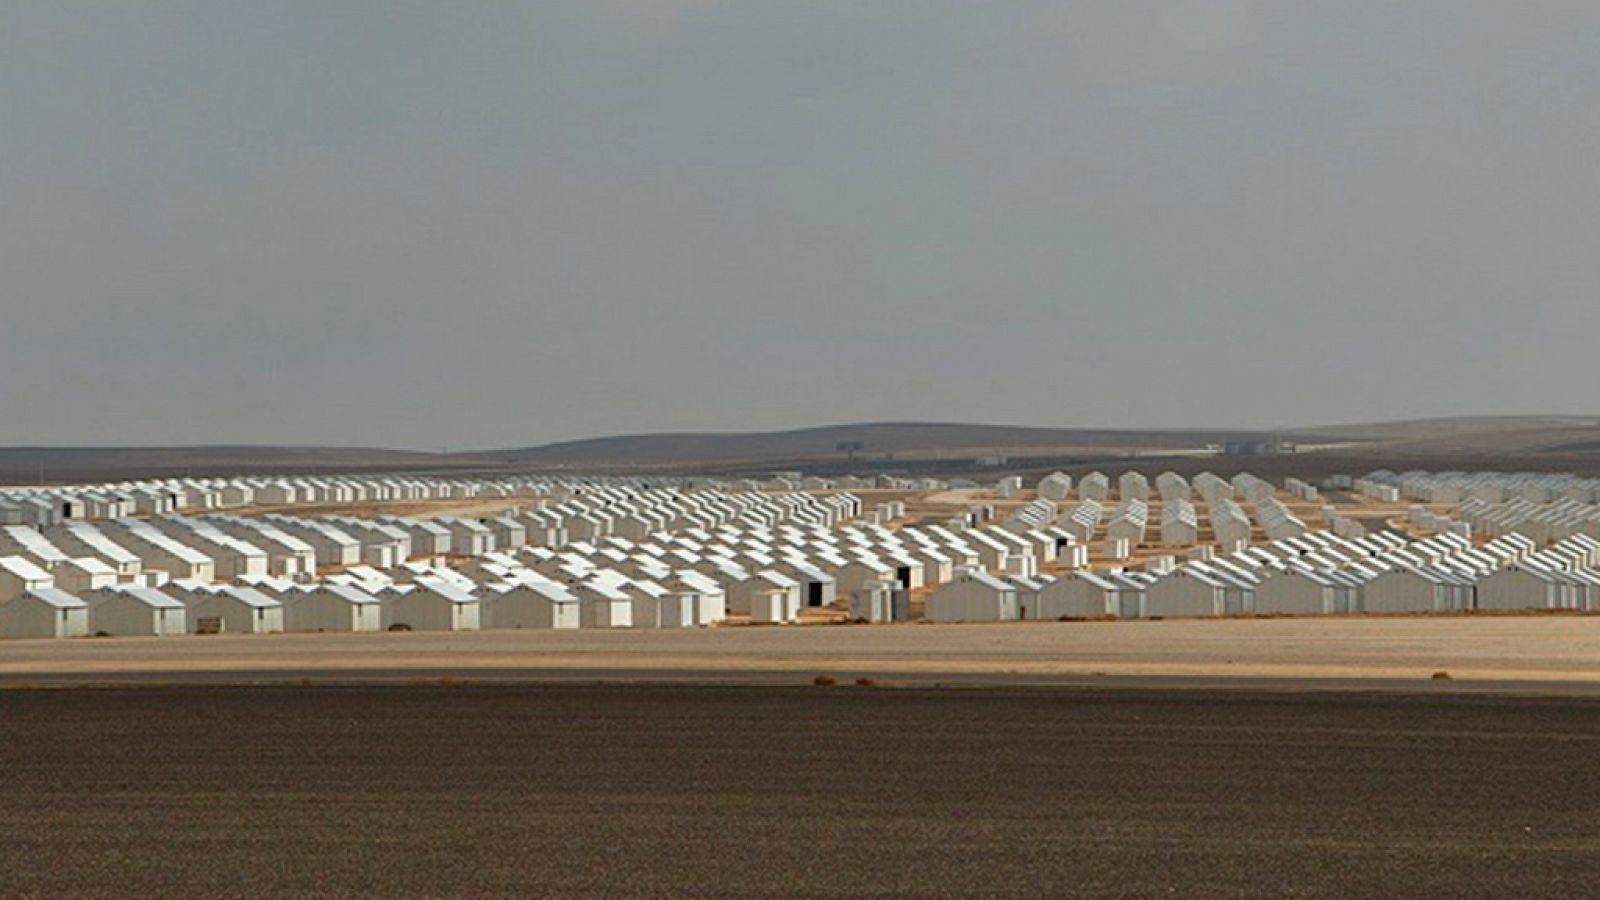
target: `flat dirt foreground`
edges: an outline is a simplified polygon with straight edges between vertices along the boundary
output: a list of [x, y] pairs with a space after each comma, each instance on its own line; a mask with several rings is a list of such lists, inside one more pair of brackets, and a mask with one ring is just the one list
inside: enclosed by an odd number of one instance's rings
[[1027, 688], [905, 688], [527, 684], [184, 686], [8, 691], [2, 698], [7, 741], [0, 741], [0, 894], [9, 900], [471, 898], [1094, 898], [1512, 898], [1593, 896], [1600, 846], [1592, 822], [1600, 801], [1600, 702], [1568, 698]]
[[303, 634], [0, 641], [0, 685], [170, 676], [174, 679], [233, 673], [254, 678], [407, 676], [583, 677], [602, 680], [695, 679], [734, 681], [777, 674], [935, 678], [1025, 682], [1092, 678], [1430, 680], [1445, 672], [1452, 681], [1600, 684], [1600, 616], [1189, 620], [935, 625], [743, 627], [696, 630], [491, 631], [464, 633]]

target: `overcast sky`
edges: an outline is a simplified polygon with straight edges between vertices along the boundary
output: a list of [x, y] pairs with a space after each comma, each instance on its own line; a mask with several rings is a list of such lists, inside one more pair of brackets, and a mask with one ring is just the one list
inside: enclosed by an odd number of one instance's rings
[[327, 443], [451, 449], [514, 446], [624, 431], [754, 429], [901, 418], [1075, 426], [1283, 426], [1477, 412], [1595, 412], [1600, 322], [1600, 4], [1477, 2], [989, 2], [584, 0], [572, 3], [138, 2], [11, 0], [0, 16], [0, 444]]

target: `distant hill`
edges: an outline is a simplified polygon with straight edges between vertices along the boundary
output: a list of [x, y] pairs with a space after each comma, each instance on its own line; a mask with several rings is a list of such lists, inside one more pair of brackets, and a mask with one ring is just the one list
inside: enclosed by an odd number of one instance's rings
[[1600, 458], [1600, 417], [1541, 415], [1454, 417], [1293, 428], [1280, 431], [1240, 429], [1098, 429], [1025, 427], [956, 423], [879, 422], [748, 433], [670, 433], [605, 437], [472, 454], [486, 465], [538, 468], [555, 467], [690, 467], [741, 464], [795, 465], [824, 460], [924, 459], [946, 456], [1004, 455], [1012, 458], [1081, 455], [1150, 454], [1191, 450], [1210, 444], [1278, 438], [1307, 445], [1333, 446], [1322, 452], [1380, 464], [1385, 456], [1407, 465], [1448, 467], [1451, 458], [1469, 459], [1544, 460], [1543, 467], [1569, 456], [1579, 463]]
[[1002, 456], [1058, 465], [1128, 456], [1174, 456], [1212, 444], [1280, 438], [1330, 449], [1283, 459], [1299, 466], [1326, 464], [1352, 470], [1390, 466], [1437, 468], [1516, 466], [1544, 469], [1600, 470], [1600, 416], [1463, 416], [1459, 417], [1322, 426], [1274, 431], [1239, 429], [1099, 429], [1027, 427], [935, 422], [879, 422], [760, 432], [642, 434], [576, 440], [522, 448], [442, 454], [367, 448], [265, 445], [109, 448], [0, 447], [0, 484], [56, 483], [162, 477], [289, 473], [455, 472], [559, 469], [733, 471], [788, 467], [843, 471], [870, 461], [883, 470], [918, 461], [919, 468], [939, 469], [927, 461], [971, 462], [977, 456]]
[[252, 445], [244, 446], [113, 447], [24, 447], [0, 448], [0, 484], [21, 484], [165, 477], [212, 476], [251, 473], [314, 473], [396, 471], [464, 467], [477, 461], [445, 455], [369, 448]]
[[1456, 436], [1498, 434], [1563, 429], [1582, 429], [1600, 427], [1600, 416], [1545, 415], [1495, 416], [1474, 416], [1447, 417], [1322, 426], [1294, 430], [1295, 433], [1310, 433], [1344, 439], [1378, 441], [1409, 441]]
[[1568, 427], [1470, 431], [1367, 443], [1353, 451], [1362, 454], [1378, 454], [1397, 459], [1444, 459], [1463, 456], [1479, 458], [1496, 457], [1509, 461], [1537, 457], [1600, 457], [1600, 427]]
[[864, 423], [777, 431], [740, 433], [674, 433], [604, 437], [476, 454], [481, 460], [530, 466], [701, 463], [766, 460], [800, 460], [844, 455], [846, 445], [856, 445], [856, 454], [878, 458], [885, 454], [933, 454], [947, 452], [986, 452], [1106, 449], [1190, 449], [1210, 443], [1265, 439], [1274, 433], [1248, 430], [1160, 430], [1045, 428], [953, 423]]

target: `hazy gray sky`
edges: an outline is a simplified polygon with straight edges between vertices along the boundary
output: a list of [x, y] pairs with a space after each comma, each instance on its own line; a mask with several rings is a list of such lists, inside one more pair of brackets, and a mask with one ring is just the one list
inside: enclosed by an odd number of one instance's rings
[[104, 2], [8, 0], [0, 19], [0, 444], [304, 442], [452, 448], [510, 446], [615, 432], [765, 428], [890, 418], [1088, 426], [1286, 425], [1475, 412], [1594, 412], [1600, 289], [1600, 3], [987, 2], [586, 0], [572, 3]]

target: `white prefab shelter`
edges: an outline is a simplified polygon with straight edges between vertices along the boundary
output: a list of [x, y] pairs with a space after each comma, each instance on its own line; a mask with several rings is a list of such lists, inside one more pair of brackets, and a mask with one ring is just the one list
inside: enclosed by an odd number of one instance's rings
[[1396, 569], [1377, 575], [1362, 587], [1362, 610], [1366, 612], [1423, 612], [1447, 610], [1451, 608], [1454, 593], [1450, 585], [1433, 573], [1415, 569]]
[[441, 520], [440, 524], [449, 530], [451, 551], [457, 555], [480, 556], [496, 549], [495, 538], [490, 529], [477, 521], [453, 518]]
[[870, 622], [906, 621], [909, 617], [909, 594], [900, 589], [896, 583], [887, 581], [869, 582], [850, 597], [850, 618]]
[[1563, 607], [1592, 611], [1600, 607], [1600, 574], [1590, 569], [1577, 569], [1571, 571], [1559, 572], [1555, 574], [1559, 581]]
[[88, 635], [88, 608], [85, 602], [59, 589], [47, 587], [32, 590], [9, 600], [0, 600], [0, 637], [44, 637], [59, 638]]
[[943, 551], [929, 547], [919, 547], [910, 551], [911, 557], [921, 563], [923, 568], [923, 584], [928, 585], [938, 585], [950, 580], [954, 571], [954, 563], [951, 557]]
[[680, 587], [686, 593], [693, 593], [696, 601], [696, 624], [704, 626], [714, 624], [726, 620], [728, 612], [726, 591], [720, 583], [708, 576], [696, 571], [684, 569], [676, 571], [666, 586], [675, 588]]
[[[727, 610], [736, 614], [748, 614], [756, 621], [788, 621], [787, 611], [792, 607], [797, 617], [800, 603], [800, 593], [798, 583], [771, 570], [762, 570], [730, 583], [727, 588]], [[770, 602], [764, 596], [772, 590], [779, 590], [788, 595], [777, 604], [778, 613], [766, 612], [761, 615], [775, 615], [779, 618], [757, 618], [757, 602]], [[757, 601], [758, 594], [764, 597]]]
[[382, 630], [382, 602], [369, 593], [351, 585], [332, 582], [325, 582], [309, 590], [293, 590], [284, 595], [284, 628], [289, 631], [306, 632], [357, 632]]
[[1037, 618], [1044, 619], [1077, 618], [1100, 618], [1120, 615], [1119, 600], [1120, 589], [1112, 582], [1092, 572], [1078, 571], [1064, 574], [1047, 585], [1040, 591], [1037, 603]]
[[591, 582], [569, 586], [570, 590], [581, 600], [580, 619], [582, 628], [632, 628], [632, 603], [627, 594], [614, 587], [599, 583]]
[[224, 531], [208, 521], [174, 517], [161, 520], [151, 520], [151, 526], [175, 541], [211, 559], [214, 578], [229, 580], [246, 577], [263, 577], [270, 571], [270, 558], [264, 550], [246, 540]]
[[1160, 578], [1149, 586], [1146, 592], [1145, 613], [1151, 617], [1215, 616], [1224, 614], [1227, 608], [1227, 585], [1221, 580], [1206, 573], [1187, 568], [1180, 568]]
[[189, 605], [188, 616], [190, 629], [197, 632], [256, 634], [283, 631], [283, 604], [252, 588], [237, 586], [226, 586], [213, 590], [196, 591]]
[[1055, 472], [1040, 481], [1037, 486], [1037, 492], [1040, 497], [1058, 502], [1064, 500], [1070, 495], [1072, 487], [1072, 481], [1070, 477], [1060, 472]]
[[64, 552], [36, 528], [29, 526], [7, 526], [0, 529], [0, 555], [14, 555], [29, 559], [45, 569], [50, 570], [66, 562], [69, 557]]
[[808, 563], [799, 561], [788, 561], [781, 566], [781, 570], [799, 583], [804, 604], [809, 607], [828, 607], [833, 605], [837, 599], [837, 583], [835, 578], [821, 569]]
[[[834, 572], [836, 592], [849, 596], [869, 582], [880, 581], [898, 581], [900, 575], [895, 567], [877, 558], [855, 558]], [[730, 595], [730, 605], [735, 602]], [[731, 606], [736, 612], [738, 607]]]
[[1551, 573], [1528, 566], [1513, 565], [1492, 572], [1479, 579], [1476, 584], [1476, 608], [1505, 610], [1554, 608], [1561, 605], [1561, 584]]
[[20, 556], [0, 556], [0, 601], [17, 597], [31, 591], [55, 586], [53, 578], [47, 571], [27, 558]]
[[115, 529], [114, 538], [125, 548], [139, 557], [143, 568], [161, 570], [174, 580], [194, 580], [209, 583], [215, 580], [215, 563], [211, 558], [191, 547], [166, 535], [146, 522], [135, 520], [119, 520], [105, 527]]
[[578, 629], [581, 624], [581, 601], [563, 586], [552, 582], [529, 582], [501, 585], [498, 590], [494, 589], [483, 599], [483, 627], [494, 629]]
[[972, 530], [963, 534], [967, 547], [977, 554], [982, 568], [989, 571], [1004, 570], [1010, 554], [1016, 550], [1015, 545], [1008, 545], [985, 531]]
[[382, 624], [386, 630], [444, 631], [465, 631], [478, 630], [480, 623], [480, 604], [477, 597], [448, 582], [433, 578], [423, 578], [409, 585], [398, 585], [383, 591], [379, 598], [383, 604]]
[[160, 636], [185, 634], [187, 627], [187, 610], [183, 603], [154, 588], [130, 585], [120, 585], [87, 594], [83, 599], [89, 605], [89, 626], [92, 633], [112, 635], [147, 635]]
[[1007, 580], [1015, 590], [1018, 604], [1018, 618], [1036, 620], [1040, 618], [1038, 607], [1040, 594], [1049, 582], [1035, 578], [1011, 576]]
[[747, 607], [747, 611], [751, 621], [759, 623], [779, 623], [788, 621], [786, 614], [788, 609], [787, 592], [782, 588], [768, 584], [760, 584], [751, 587], [742, 593], [742, 598]]
[[932, 621], [946, 622], [1015, 620], [1020, 616], [1017, 590], [1011, 584], [981, 571], [964, 569], [950, 582], [931, 593], [926, 599], [926, 618]]
[[389, 517], [380, 521], [405, 531], [410, 538], [412, 554], [433, 556], [452, 553], [451, 531], [438, 523], [425, 520]]
[[70, 558], [54, 568], [51, 573], [57, 587], [70, 594], [80, 595], [89, 591], [110, 587], [119, 581], [116, 570], [100, 559], [93, 557]]
[[631, 580], [620, 587], [632, 600], [631, 621], [634, 628], [680, 628], [696, 626], [696, 598], [692, 593], [671, 591], [650, 581]]
[[97, 558], [109, 564], [121, 580], [129, 580], [138, 576], [143, 569], [139, 557], [113, 541], [94, 525], [80, 523], [68, 523], [50, 534], [52, 541], [73, 555]]
[[360, 564], [362, 560], [362, 542], [356, 536], [346, 533], [332, 523], [311, 519], [296, 519], [284, 516], [270, 516], [266, 518], [287, 532], [304, 541], [314, 549], [316, 566], [325, 567], [346, 567]]
[[512, 550], [525, 546], [528, 542], [528, 532], [526, 526], [510, 515], [481, 520], [481, 524], [490, 531], [496, 548]]
[[1271, 614], [1328, 614], [1347, 611], [1340, 609], [1342, 593], [1339, 586], [1329, 577], [1306, 571], [1287, 570], [1269, 572], [1255, 587], [1255, 608], [1258, 613]]

